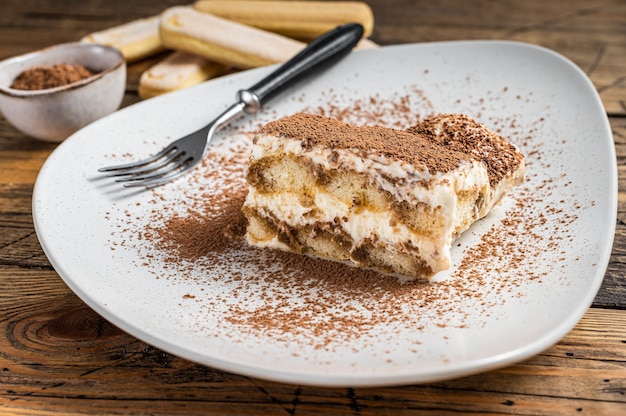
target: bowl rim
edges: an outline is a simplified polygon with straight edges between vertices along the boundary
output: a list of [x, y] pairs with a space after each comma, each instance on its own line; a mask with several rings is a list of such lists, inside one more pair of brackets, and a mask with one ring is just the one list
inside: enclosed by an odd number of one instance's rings
[[70, 42], [51, 46], [24, 54], [11, 57], [0, 61], [0, 72], [3, 67], [19, 62], [26, 62], [40, 56], [55, 50], [70, 49], [99, 49], [104, 50], [117, 56], [115, 63], [111, 66], [104, 69], [88, 77], [68, 84], [46, 89], [28, 90], [16, 89], [0, 85], [0, 94], [20, 98], [48, 95], [61, 92], [73, 90], [94, 82], [115, 71], [121, 67], [125, 66], [125, 59], [120, 50], [111, 46], [101, 44], [85, 42]]

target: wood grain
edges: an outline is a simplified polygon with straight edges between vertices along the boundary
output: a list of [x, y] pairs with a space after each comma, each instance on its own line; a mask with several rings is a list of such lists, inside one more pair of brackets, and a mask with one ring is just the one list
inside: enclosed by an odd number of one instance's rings
[[[381, 44], [477, 39], [506, 39], [527, 42], [551, 48], [577, 64], [591, 79], [603, 100], [613, 130], [618, 167], [619, 195], [615, 241], [605, 280], [590, 310], [572, 332], [551, 348], [527, 361], [506, 368], [449, 381], [421, 385], [366, 389], [360, 388], [333, 389], [282, 384], [231, 374], [201, 366], [160, 351], [126, 334], [96, 314], [71, 292], [48, 262], [37, 239], [32, 220], [32, 190], [38, 172], [55, 145], [25, 137], [0, 118], [0, 415], [112, 414], [297, 414], [436, 414], [479, 413], [544, 415], [565, 414], [615, 415], [626, 412], [626, 184], [626, 2], [618, 0], [529, 1], [397, 0], [370, 0], [377, 21], [372, 39]], [[88, 33], [157, 13], [172, 5], [190, 3], [176, 0], [94, 1], [62, 0], [48, 3], [35, 0], [6, 0], [0, 3], [0, 59], [63, 42], [75, 41]], [[124, 106], [137, 102], [137, 85], [140, 73], [161, 57], [154, 57], [130, 66]]]
[[191, 414], [249, 413], [254, 414], [305, 414], [318, 412], [332, 414], [382, 414], [391, 411], [422, 410], [442, 414], [452, 411], [509, 414], [549, 414], [573, 412], [580, 408], [587, 414], [610, 414], [616, 411], [626, 411], [626, 314], [618, 310], [591, 309], [576, 328], [558, 344], [528, 361], [503, 369], [450, 381], [413, 386], [361, 389], [342, 389], [285, 385], [222, 372], [191, 363], [151, 347], [118, 330], [81, 303], [60, 283], [53, 272], [37, 272], [4, 268], [0, 272], [2, 284], [17, 287], [11, 291], [23, 301], [8, 308], [6, 299], [0, 298], [6, 309], [0, 322], [0, 329], [7, 338], [0, 353], [0, 409], [7, 414], [19, 414], [26, 401], [29, 411], [68, 411], [64, 406], [70, 401], [72, 414], [116, 409], [131, 413], [170, 414], [180, 411]]

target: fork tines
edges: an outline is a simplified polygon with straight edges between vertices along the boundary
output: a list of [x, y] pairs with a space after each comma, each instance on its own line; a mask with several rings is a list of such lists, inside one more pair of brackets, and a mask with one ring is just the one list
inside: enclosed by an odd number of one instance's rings
[[175, 146], [168, 146], [160, 152], [151, 157], [135, 162], [105, 167], [98, 169], [99, 172], [108, 172], [107, 177], [117, 177], [116, 182], [124, 183], [124, 187], [148, 187], [157, 186], [170, 181], [184, 172], [193, 159], [191, 156], [186, 157], [186, 151], [181, 151]]

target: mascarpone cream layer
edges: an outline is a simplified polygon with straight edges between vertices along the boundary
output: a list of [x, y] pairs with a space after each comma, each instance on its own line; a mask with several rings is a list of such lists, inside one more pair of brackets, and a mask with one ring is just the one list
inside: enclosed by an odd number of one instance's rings
[[[285, 222], [297, 228], [320, 223], [334, 224], [350, 236], [356, 247], [365, 240], [370, 239], [391, 247], [397, 246], [399, 248], [406, 243], [416, 247], [426, 263], [435, 271], [448, 268], [450, 264], [450, 239], [445, 236], [436, 236], [430, 237], [417, 234], [402, 224], [397, 223], [392, 226], [393, 218], [390, 212], [375, 212], [365, 209], [357, 211], [351, 211], [349, 206], [326, 192], [317, 192], [314, 199], [314, 206], [304, 207], [300, 204], [298, 195], [293, 193], [281, 193], [263, 194], [250, 190], [245, 205], [255, 209], [263, 215], [276, 217]], [[289, 249], [276, 238], [265, 241], [252, 241], [248, 235], [248, 242], [257, 246], [282, 249]], [[344, 218], [337, 224], [333, 223], [336, 218]]]

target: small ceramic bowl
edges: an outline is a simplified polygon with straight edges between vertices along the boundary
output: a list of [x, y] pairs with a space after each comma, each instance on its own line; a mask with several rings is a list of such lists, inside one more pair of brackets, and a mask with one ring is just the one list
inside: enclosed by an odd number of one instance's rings
[[[0, 62], [0, 110], [8, 121], [16, 128], [27, 135], [47, 141], [60, 142], [82, 127], [118, 109], [123, 99], [126, 81], [126, 63], [121, 53], [116, 49], [106, 46], [87, 43], [67, 43], [19, 56], [10, 58]], [[63, 63], [74, 65], [81, 65], [96, 73], [92, 76], [67, 85], [42, 90], [23, 90], [10, 88], [14, 80], [23, 71], [34, 67], [49, 66]]]

